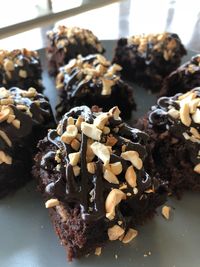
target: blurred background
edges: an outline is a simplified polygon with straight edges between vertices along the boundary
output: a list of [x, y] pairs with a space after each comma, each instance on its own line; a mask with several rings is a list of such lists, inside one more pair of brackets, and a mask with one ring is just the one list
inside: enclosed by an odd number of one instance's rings
[[140, 33], [156, 33], [165, 31], [174, 32], [178, 34], [184, 44], [188, 49], [200, 52], [200, 0], [194, 0], [187, 1], [179, 0], [123, 0], [119, 1], [91, 0], [31, 0], [33, 1], [21, 0], [16, 1], [10, 0], [0, 0], [1, 7], [0, 14], [1, 18], [0, 23], [0, 48], [7, 49], [12, 49], [24, 47], [31, 49], [37, 49], [45, 47], [46, 43], [46, 31], [52, 28], [57, 24], [64, 24], [70, 26], [77, 26], [90, 29], [100, 40], [111, 40]]

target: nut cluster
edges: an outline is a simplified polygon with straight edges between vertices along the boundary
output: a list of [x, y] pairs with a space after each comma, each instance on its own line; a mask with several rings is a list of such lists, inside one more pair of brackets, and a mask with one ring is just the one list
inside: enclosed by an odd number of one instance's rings
[[158, 34], [138, 35], [133, 36], [129, 38], [128, 39], [128, 45], [135, 45], [138, 47], [137, 49], [140, 54], [146, 53], [148, 45], [149, 44], [151, 44], [152, 48], [153, 51], [157, 51], [158, 52], [163, 53], [163, 58], [167, 61], [174, 57], [175, 53], [175, 49], [177, 48], [178, 44], [179, 41], [176, 39], [172, 37], [170, 33], [165, 32], [165, 33]]
[[50, 40], [54, 40], [54, 42], [55, 46], [59, 49], [65, 49], [63, 50], [67, 52], [67, 47], [71, 44], [78, 45], [79, 41], [83, 45], [89, 44], [90, 45], [96, 48], [99, 53], [103, 53], [103, 48], [102, 46], [95, 35], [90, 30], [84, 29], [77, 27], [67, 27], [63, 25], [61, 25], [56, 28], [52, 30], [47, 32], [47, 35]]
[[75, 59], [73, 59], [66, 65], [60, 69], [60, 73], [57, 75], [56, 82], [56, 89], [63, 89], [65, 86], [65, 76], [69, 76], [76, 71], [76, 82], [77, 88], [84, 90], [84, 85], [90, 82], [96, 84], [100, 84], [102, 88], [101, 95], [110, 95], [112, 91], [112, 86], [114, 86], [120, 78], [119, 73], [122, 69], [120, 65], [116, 64], [111, 64], [105, 57], [100, 54], [92, 55], [91, 56], [83, 57], [80, 55]]
[[[178, 105], [179, 109], [174, 106], [170, 105], [168, 108], [168, 113], [169, 115], [172, 119], [180, 121], [184, 126], [185, 131], [183, 132], [183, 136], [185, 139], [190, 141], [194, 143], [200, 144], [200, 92], [200, 88], [196, 88], [192, 90], [178, 96], [175, 101]], [[200, 163], [194, 167], [194, 171], [198, 173], [200, 173]], [[199, 155], [196, 156], [199, 157]]]

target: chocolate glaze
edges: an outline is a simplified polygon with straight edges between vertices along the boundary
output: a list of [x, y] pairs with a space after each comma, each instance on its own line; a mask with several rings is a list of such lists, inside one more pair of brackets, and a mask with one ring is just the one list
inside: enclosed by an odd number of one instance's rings
[[[75, 122], [80, 114], [85, 120], [87, 122], [91, 124], [100, 113], [94, 113], [86, 106], [82, 106], [80, 107], [74, 108], [64, 115], [63, 119], [59, 122], [59, 135], [56, 130], [50, 130], [44, 144], [41, 146], [41, 150], [45, 146], [50, 146], [51, 150], [44, 154], [40, 163], [40, 168], [49, 172], [49, 166], [51, 166], [51, 170], [54, 174], [55, 181], [52, 181], [46, 185], [45, 192], [48, 198], [58, 198], [65, 206], [72, 207], [79, 207], [83, 219], [89, 222], [102, 218], [105, 218], [105, 200], [112, 188], [119, 188], [119, 184], [112, 184], [106, 181], [103, 177], [103, 163], [99, 158], [95, 157], [96, 168], [94, 174], [89, 173], [87, 169], [86, 154], [88, 137], [82, 132], [81, 137], [82, 135], [80, 151], [80, 174], [76, 177], [74, 176], [73, 169], [68, 158], [69, 153], [74, 152], [70, 146], [62, 142], [60, 136], [66, 131], [67, 121], [69, 117], [73, 117]], [[130, 127], [123, 123], [121, 119], [115, 119], [112, 117], [109, 122], [110, 132], [117, 139], [117, 143], [112, 147], [113, 153], [110, 157], [110, 164], [118, 161], [122, 162], [123, 170], [118, 177], [120, 184], [124, 183], [127, 184], [127, 188], [122, 191], [130, 194], [127, 201], [127, 205], [135, 205], [133, 201], [140, 201], [139, 198], [145, 195], [145, 191], [154, 187], [155, 191], [159, 187], [145, 171], [144, 167], [140, 170], [135, 169], [137, 176], [137, 185], [138, 193], [134, 196], [133, 188], [128, 185], [125, 180], [125, 173], [127, 169], [131, 164], [130, 162], [125, 160], [120, 156], [122, 151], [122, 145], [126, 146], [126, 151], [131, 150], [136, 150], [143, 162], [147, 154], [145, 146], [148, 139], [147, 135], [139, 130]], [[52, 166], [56, 166], [55, 151], [59, 151], [60, 165], [59, 169], [55, 167], [52, 171]], [[113, 223], [123, 217], [122, 212], [119, 205], [116, 212], [117, 216], [112, 222]], [[100, 142], [104, 143], [108, 135], [102, 134]], [[113, 131], [118, 127], [119, 129], [117, 134]]]
[[[191, 135], [190, 130], [191, 127], [195, 128], [199, 133], [200, 131], [200, 125], [192, 120], [191, 124], [189, 127], [183, 124], [179, 118], [177, 119], [174, 118], [168, 114], [168, 112], [173, 106], [176, 110], [180, 110], [180, 106], [179, 102], [177, 102], [179, 96], [183, 95], [179, 93], [174, 96], [170, 97], [162, 97], [158, 99], [157, 104], [157, 105], [152, 107], [152, 109], [149, 113], [148, 117], [149, 121], [149, 126], [157, 131], [161, 133], [167, 131], [174, 137], [176, 138], [185, 144], [185, 147], [188, 152], [191, 162], [195, 165], [199, 163], [200, 163], [200, 159], [198, 155], [200, 148], [200, 142], [193, 142], [189, 139], [187, 140], [185, 139], [183, 134], [186, 133], [190, 135]], [[199, 98], [200, 96], [200, 88], [196, 88], [190, 91], [192, 92], [196, 92], [197, 94], [197, 98]]]

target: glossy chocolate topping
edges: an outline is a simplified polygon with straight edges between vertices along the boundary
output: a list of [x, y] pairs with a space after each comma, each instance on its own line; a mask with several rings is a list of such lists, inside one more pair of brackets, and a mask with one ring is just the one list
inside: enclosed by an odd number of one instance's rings
[[197, 169], [200, 164], [200, 88], [198, 87], [184, 94], [178, 94], [172, 97], [162, 97], [158, 99], [156, 106], [152, 107], [152, 110], [149, 114], [149, 120], [150, 126], [158, 131], [163, 132], [168, 132], [175, 138], [182, 141], [188, 151], [189, 157], [191, 161], [194, 165], [194, 170], [200, 173]]
[[[51, 150], [46, 153], [42, 158], [40, 166], [50, 174], [51, 172], [53, 178], [46, 187], [45, 191], [49, 198], [55, 198], [64, 203], [64, 205], [71, 207], [80, 207], [81, 212], [83, 219], [92, 221], [106, 216], [112, 223], [125, 218], [130, 210], [132, 205], [149, 194], [153, 194], [156, 186], [153, 181], [145, 171], [143, 164], [146, 154], [146, 144], [148, 137], [145, 133], [130, 127], [122, 121], [119, 116], [120, 112], [117, 107], [112, 108], [109, 112], [93, 112], [86, 106], [81, 106], [70, 110], [63, 118], [58, 125], [57, 129], [49, 131], [46, 142], [50, 144]], [[126, 210], [120, 208], [121, 205], [126, 205]]]
[[27, 91], [14, 87], [7, 91], [5, 88], [0, 88], [0, 163], [12, 164], [12, 159], [14, 147], [15, 143], [23, 143], [23, 139], [30, 135], [34, 126], [42, 124], [47, 121], [51, 119], [52, 115], [51, 109], [48, 101], [43, 95], [38, 93], [34, 88], [29, 88]]

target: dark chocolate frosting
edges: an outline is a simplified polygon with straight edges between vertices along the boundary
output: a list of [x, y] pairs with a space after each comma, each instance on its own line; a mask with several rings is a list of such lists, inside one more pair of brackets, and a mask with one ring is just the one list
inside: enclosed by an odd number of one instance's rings
[[184, 143], [186, 148], [188, 152], [189, 157], [194, 166], [194, 170], [198, 173], [200, 173], [200, 116], [200, 88], [198, 87], [184, 94], [178, 94], [174, 96], [170, 97], [162, 97], [157, 100], [157, 105], [152, 107], [152, 110], [149, 114], [149, 123], [150, 127], [153, 127], [156, 131], [161, 133], [168, 132], [175, 138], [180, 141]]
[[[145, 172], [143, 162], [147, 154], [146, 145], [148, 138], [147, 134], [137, 129], [132, 128], [125, 124], [119, 116], [120, 112], [117, 107], [112, 108], [109, 112], [93, 112], [86, 106], [81, 106], [72, 109], [64, 115], [57, 128], [49, 131], [46, 141], [48, 145], [51, 149], [42, 157], [40, 167], [45, 171], [52, 175], [45, 189], [46, 193], [48, 199], [57, 199], [63, 203], [66, 207], [79, 207], [81, 212], [82, 218], [89, 221], [93, 221], [99, 218], [107, 218], [108, 222], [115, 224], [118, 220], [126, 221], [128, 214], [136, 202], [150, 194], [154, 194], [157, 189], [153, 179]], [[41, 143], [41, 150], [45, 147]], [[120, 210], [121, 206], [126, 207]]]
[[14, 86], [18, 87], [25, 90], [30, 87], [35, 87], [38, 91], [42, 91], [43, 87], [41, 79], [42, 79], [42, 72], [41, 63], [37, 51], [30, 51], [26, 49], [17, 49], [12, 51], [0, 50], [0, 86], [8, 89]]
[[[43, 95], [38, 93], [34, 88], [30, 88], [26, 91], [21, 89], [14, 87], [8, 90], [4, 88], [0, 88], [0, 156], [0, 163], [12, 164], [12, 159], [14, 151], [15, 145], [16, 144], [23, 146], [23, 141], [31, 134], [34, 127], [50, 123], [52, 119], [52, 112], [48, 100]], [[30, 142], [30, 148], [32, 145]]]

